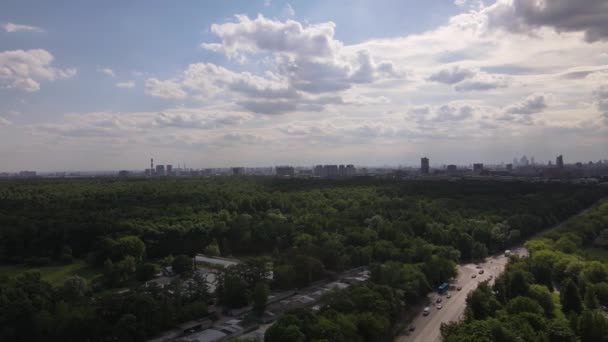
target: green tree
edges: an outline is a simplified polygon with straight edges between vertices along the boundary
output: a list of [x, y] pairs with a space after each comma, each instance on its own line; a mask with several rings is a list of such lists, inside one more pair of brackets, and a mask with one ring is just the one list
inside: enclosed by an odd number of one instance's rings
[[253, 293], [253, 312], [258, 316], [262, 316], [266, 308], [269, 293], [269, 289], [268, 285], [264, 282], [258, 282], [255, 287]]
[[179, 255], [173, 259], [172, 264], [172, 268], [175, 273], [180, 275], [189, 274], [194, 270], [194, 263], [192, 258], [186, 255], [181, 254], [183, 255]]
[[569, 278], [562, 283], [560, 295], [561, 302], [562, 306], [562, 312], [567, 313], [573, 312], [580, 313], [582, 309], [582, 302], [580, 296], [579, 290], [575, 283]]
[[584, 310], [581, 315], [579, 321], [578, 326], [578, 330], [582, 341], [594, 341], [601, 342], [608, 341], [608, 321], [601, 312], [589, 310]]
[[546, 317], [553, 317], [554, 313], [555, 306], [551, 292], [543, 285], [536, 284], [532, 284], [529, 289], [528, 296], [538, 302], [543, 309]]
[[138, 262], [142, 260], [145, 252], [145, 245], [143, 241], [136, 236], [126, 236], [117, 240], [113, 250], [118, 259], [123, 259], [128, 256], [132, 256]]

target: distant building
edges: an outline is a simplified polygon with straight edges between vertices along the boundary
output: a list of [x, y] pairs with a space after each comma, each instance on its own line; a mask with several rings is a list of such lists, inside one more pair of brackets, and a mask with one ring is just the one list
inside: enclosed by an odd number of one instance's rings
[[346, 175], [347, 177], [351, 177], [356, 176], [356, 169], [353, 164], [348, 164], [346, 167]]
[[421, 167], [420, 171], [422, 175], [423, 174], [428, 175], [430, 170], [429, 161], [430, 160], [426, 157], [422, 157], [424, 158], [421, 158]]
[[165, 166], [163, 165], [156, 165], [156, 175], [159, 176], [164, 176], [165, 174]]
[[339, 165], [338, 169], [338, 173], [340, 177], [345, 177], [346, 175], [346, 169], [345, 165], [341, 164], [342, 165]]
[[338, 165], [324, 165], [324, 169], [326, 169], [326, 176], [329, 177], [337, 177], [339, 176]]
[[167, 175], [171, 175], [173, 171], [172, 165], [166, 165], [166, 173]]
[[118, 172], [118, 176], [121, 177], [126, 177], [130, 175], [130, 172], [126, 170], [121, 170]]
[[316, 165], [313, 170], [313, 175], [319, 177], [326, 177], [326, 175], [324, 167], [321, 165]]
[[295, 176], [295, 171], [294, 167], [288, 166], [279, 166], [275, 167], [276, 176], [287, 177], [291, 177]]
[[513, 164], [507, 164], [506, 167], [507, 171], [512, 171], [513, 169]]
[[483, 163], [474, 163], [473, 166], [473, 172], [477, 173], [481, 173], [483, 170]]
[[564, 167], [563, 157], [564, 156], [560, 155], [556, 157], [556, 167], [561, 169], [562, 168]]
[[447, 166], [446, 170], [447, 174], [452, 175], [457, 173], [457, 166], [452, 164], [451, 164]]
[[244, 173], [244, 168], [242, 167], [233, 167], [232, 170], [232, 174], [236, 176], [243, 175]]
[[20, 171], [18, 174], [19, 177], [36, 177], [37, 174], [36, 171]]

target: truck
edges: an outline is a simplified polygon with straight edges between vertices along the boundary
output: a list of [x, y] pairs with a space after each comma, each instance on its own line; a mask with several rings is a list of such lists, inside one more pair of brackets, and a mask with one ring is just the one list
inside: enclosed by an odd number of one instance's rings
[[506, 256], [504, 257], [509, 257], [511, 255], [511, 251], [509, 250], [505, 250], [504, 255]]
[[449, 286], [450, 285], [446, 282], [438, 286], [437, 291], [439, 294], [443, 294], [444, 293], [448, 290]]

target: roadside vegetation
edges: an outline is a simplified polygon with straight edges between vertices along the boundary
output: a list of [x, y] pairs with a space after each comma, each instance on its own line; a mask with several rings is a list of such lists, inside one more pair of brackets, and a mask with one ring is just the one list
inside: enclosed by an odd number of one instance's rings
[[442, 331], [444, 341], [452, 342], [465, 341], [595, 341], [608, 341], [608, 262], [605, 257], [608, 238], [608, 201], [604, 200], [596, 206], [573, 218], [558, 227], [530, 240], [525, 244], [531, 254], [529, 258], [512, 258], [505, 272], [491, 288], [486, 284], [480, 285], [467, 299], [466, 318], [464, 322], [444, 325]]
[[[581, 185], [478, 181], [310, 180], [258, 178], [215, 178], [209, 179], [69, 180], [35, 180], [0, 182], [0, 332], [1, 341], [106, 341], [142, 341], [189, 319], [205, 317], [211, 304], [227, 310], [250, 306], [258, 317], [263, 314], [269, 291], [303, 288], [321, 279], [330, 279], [343, 270], [368, 265], [372, 273], [370, 282], [328, 295], [317, 312], [303, 309], [281, 317], [268, 333], [267, 341], [379, 341], [389, 337], [396, 321], [435, 287], [454, 275], [457, 262], [478, 260], [502, 250], [564, 220], [606, 196], [606, 189]], [[194, 269], [191, 257], [198, 253], [239, 258], [246, 261], [220, 273], [217, 291], [212, 295]], [[512, 298], [494, 296], [489, 290], [481, 294], [496, 299], [469, 317], [474, 321], [489, 319]], [[588, 243], [589, 235], [569, 241], [547, 236], [547, 249], [564, 254]], [[163, 288], [147, 284], [163, 268], [170, 266], [180, 275], [175, 282]], [[520, 267], [525, 284], [532, 284], [531, 271], [514, 263], [509, 269]], [[531, 306], [521, 298], [513, 310]], [[553, 284], [545, 274], [540, 284]], [[270, 266], [274, 275], [271, 281], [266, 276]], [[580, 291], [579, 279], [570, 277]], [[544, 292], [537, 288], [538, 296], [547, 299]], [[513, 292], [525, 298], [528, 292]], [[581, 255], [571, 256], [584, 262]]]

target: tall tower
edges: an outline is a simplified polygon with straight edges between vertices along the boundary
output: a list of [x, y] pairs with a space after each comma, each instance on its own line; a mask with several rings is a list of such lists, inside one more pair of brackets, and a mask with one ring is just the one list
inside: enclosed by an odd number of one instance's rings
[[151, 158], [150, 161], [150, 169], [152, 170], [154, 169], [154, 165], [153, 158]]
[[559, 168], [563, 168], [564, 166], [563, 160], [563, 156], [562, 155], [558, 155], [560, 156], [557, 156], [556, 161], [556, 166]]
[[429, 174], [429, 168], [430, 170], [429, 164], [429, 160], [427, 157], [423, 157], [422, 159], [421, 157], [421, 170], [420, 168], [421, 174]]

